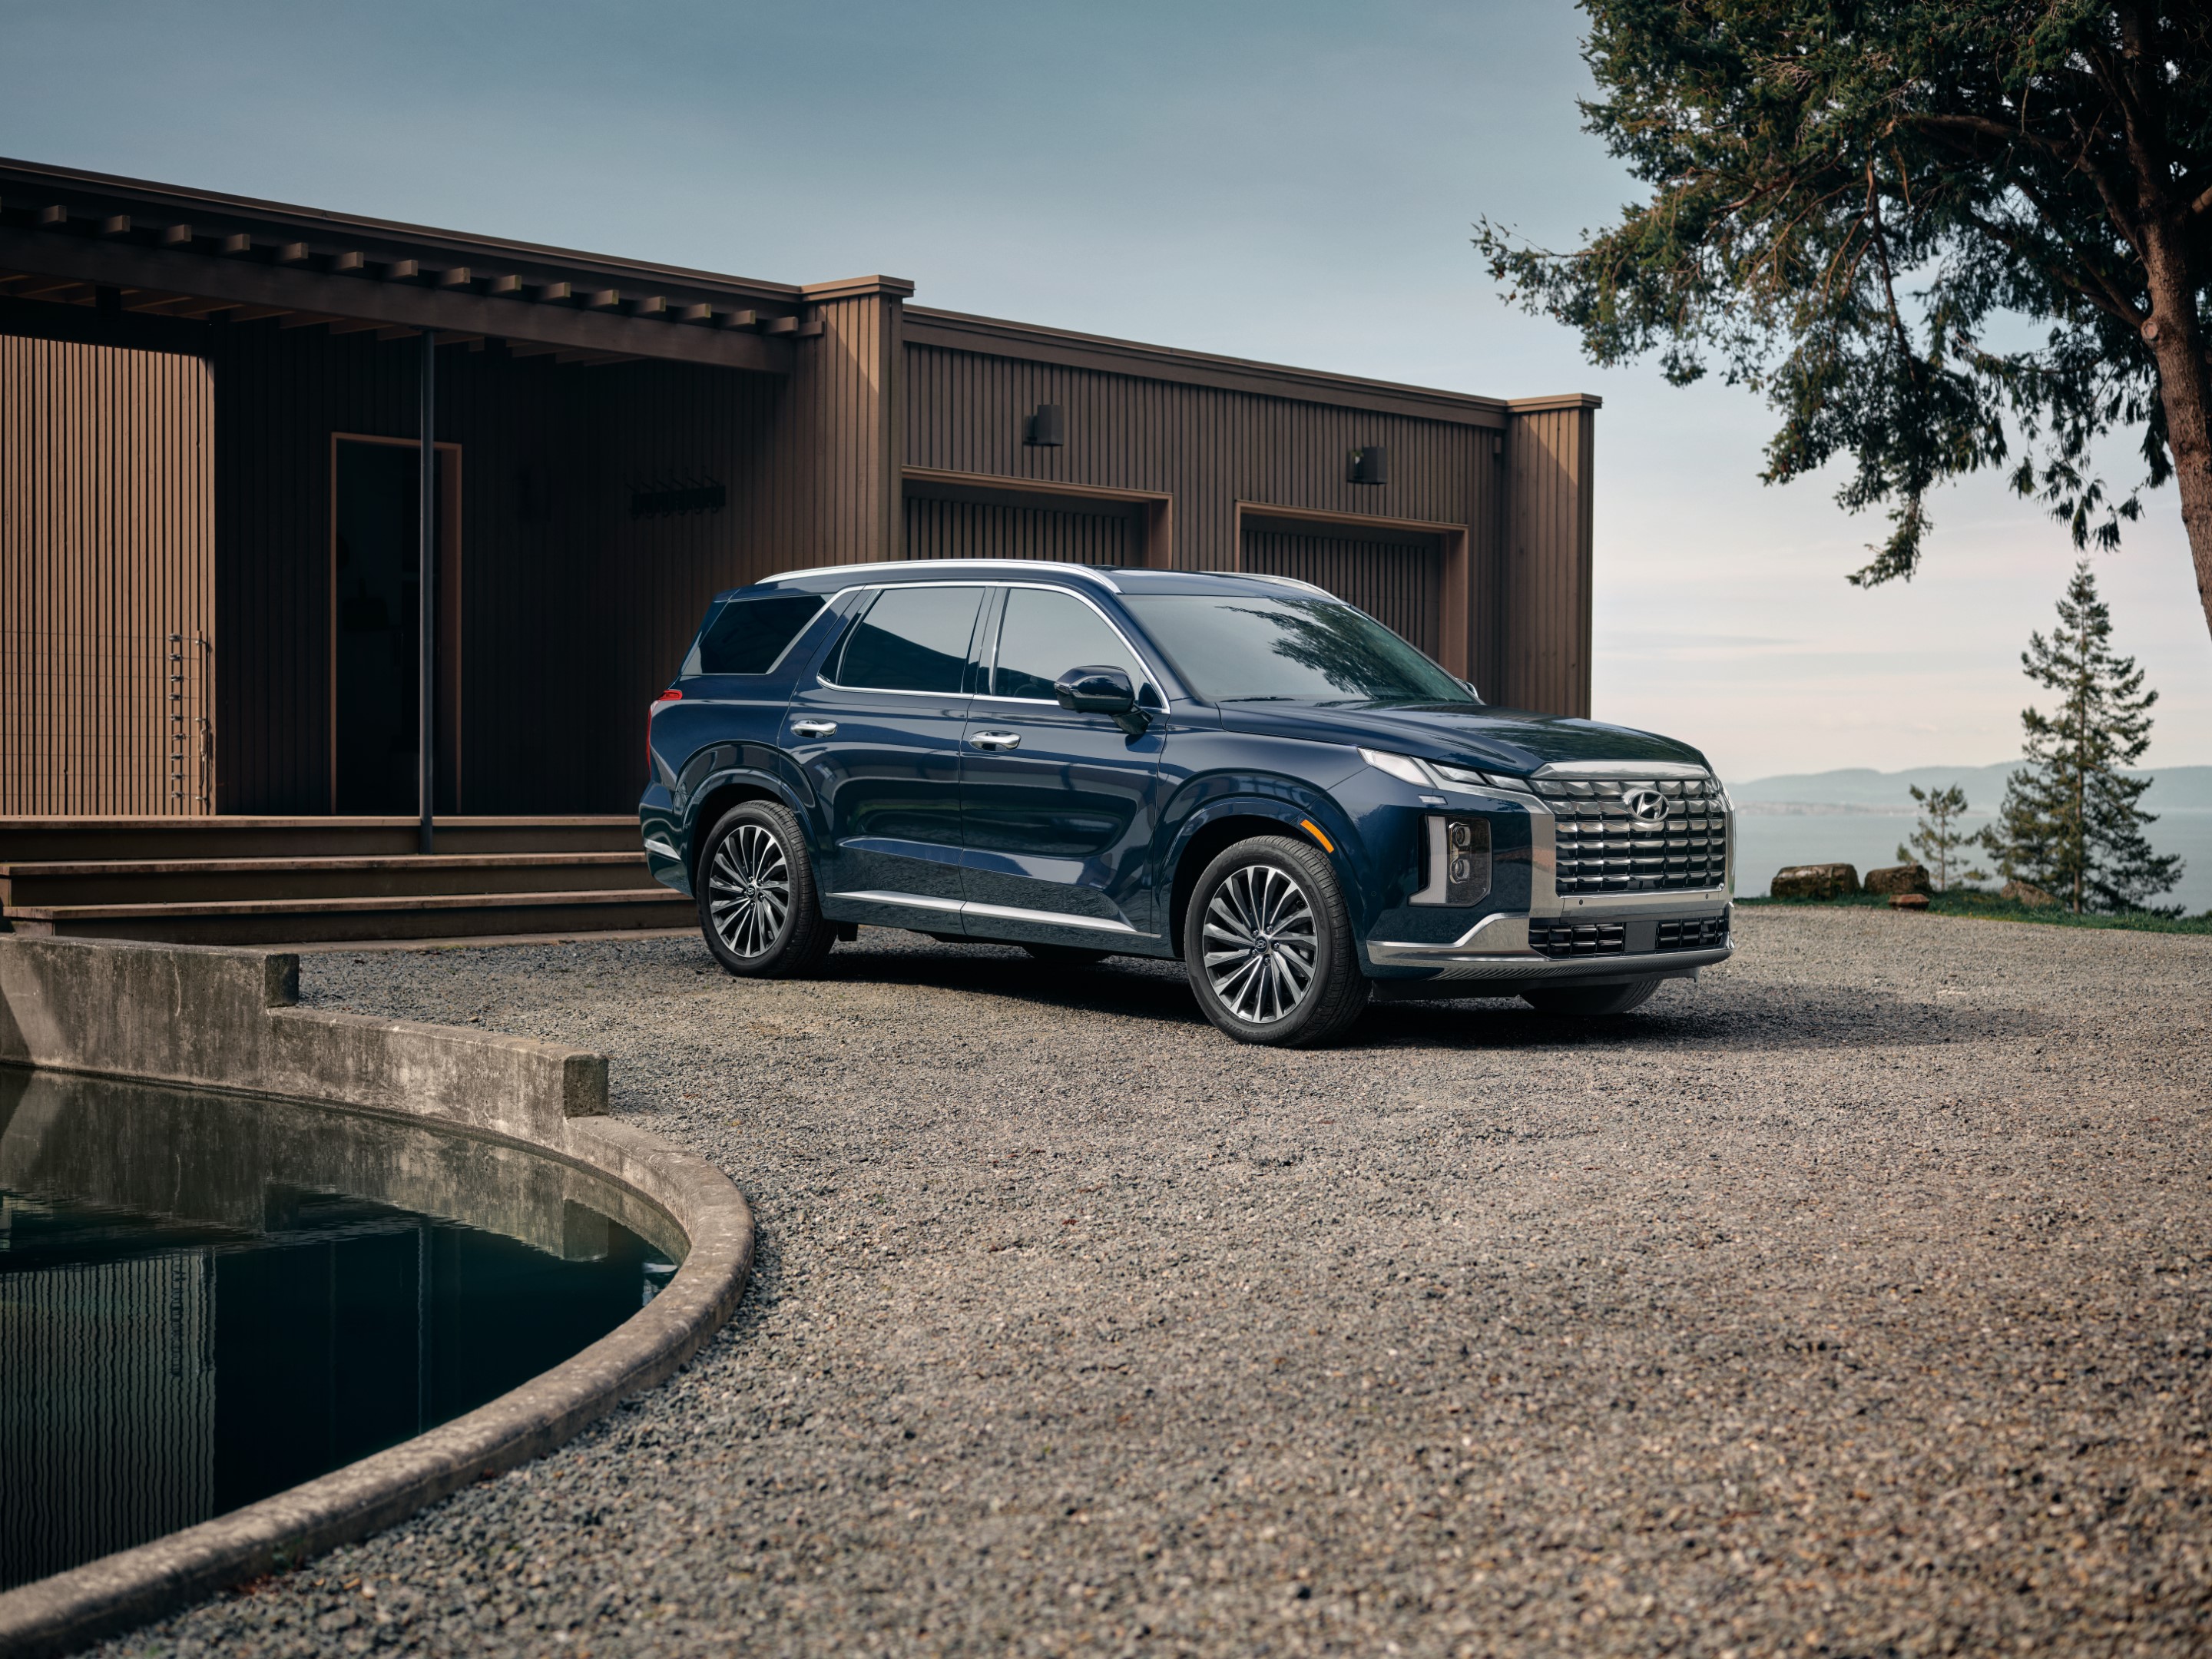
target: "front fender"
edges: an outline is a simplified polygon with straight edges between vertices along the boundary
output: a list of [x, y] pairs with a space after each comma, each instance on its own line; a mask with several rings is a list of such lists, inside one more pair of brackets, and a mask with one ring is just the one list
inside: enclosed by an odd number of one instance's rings
[[1164, 906], [1170, 906], [1190, 845], [1208, 826], [1233, 817], [1271, 818], [1296, 839], [1317, 843], [1307, 824], [1323, 832], [1319, 843], [1336, 873], [1357, 933], [1364, 935], [1372, 915], [1370, 859], [1358, 828], [1328, 792], [1301, 780], [1273, 774], [1216, 774], [1189, 780], [1180, 787], [1162, 814], [1161, 891]]

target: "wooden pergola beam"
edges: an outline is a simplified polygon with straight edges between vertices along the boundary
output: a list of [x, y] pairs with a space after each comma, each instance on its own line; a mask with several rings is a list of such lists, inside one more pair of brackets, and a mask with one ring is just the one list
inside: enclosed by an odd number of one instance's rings
[[732, 328], [715, 329], [623, 313], [611, 300], [599, 309], [322, 272], [241, 258], [212, 258], [193, 252], [0, 226], [0, 267], [109, 287], [152, 289], [205, 300], [208, 310], [250, 306], [356, 319], [368, 325], [531, 341], [608, 356], [673, 359], [760, 373], [788, 374], [795, 359], [792, 342]]

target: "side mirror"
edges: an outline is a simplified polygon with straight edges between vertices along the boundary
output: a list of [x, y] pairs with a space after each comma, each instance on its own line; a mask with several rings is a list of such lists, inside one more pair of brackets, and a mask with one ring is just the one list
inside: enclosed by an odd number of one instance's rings
[[1069, 670], [1054, 683], [1054, 696], [1060, 707], [1073, 712], [1108, 715], [1131, 735], [1141, 733], [1149, 724], [1149, 715], [1137, 705], [1137, 690], [1126, 670], [1115, 665], [1087, 665]]
[[1118, 666], [1093, 665], [1072, 668], [1056, 681], [1054, 690], [1060, 706], [1073, 712], [1117, 714], [1131, 712], [1136, 707], [1136, 690], [1127, 672]]

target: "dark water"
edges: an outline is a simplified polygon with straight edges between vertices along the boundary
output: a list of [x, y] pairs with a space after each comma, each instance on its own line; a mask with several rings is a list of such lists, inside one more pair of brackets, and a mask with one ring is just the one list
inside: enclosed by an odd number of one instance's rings
[[518, 1151], [385, 1119], [0, 1068], [0, 1589], [49, 1574], [236, 1508], [374, 1452], [486, 1402], [578, 1352], [629, 1317], [668, 1279], [680, 1244], [664, 1219], [596, 1178]]

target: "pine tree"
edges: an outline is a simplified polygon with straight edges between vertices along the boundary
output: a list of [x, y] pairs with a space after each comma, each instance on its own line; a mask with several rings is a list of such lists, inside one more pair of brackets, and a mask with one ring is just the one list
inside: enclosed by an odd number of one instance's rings
[[2008, 878], [2020, 878], [2067, 898], [2074, 911], [2136, 909], [2179, 880], [2181, 860], [2154, 852], [2142, 830], [2156, 819], [2137, 803], [2151, 780], [2125, 774], [2148, 748], [2154, 690], [2143, 690], [2143, 672], [2111, 650], [2111, 620], [2085, 558], [2057, 605], [2059, 624], [2048, 638], [2034, 633], [2021, 663], [2030, 679], [2061, 695], [2060, 705], [2049, 718], [2033, 707], [2023, 711], [2023, 768], [2011, 775], [1999, 815], [1980, 837]]
[[[1965, 848], [1978, 843], [1978, 838], [1958, 828], [1958, 820], [1969, 811], [1968, 799], [1961, 788], [1955, 784], [1942, 790], [1924, 791], [1917, 786], [1908, 786], [1910, 794], [1922, 811], [1911, 840], [1897, 848], [1899, 860], [1931, 868], [1935, 887], [1940, 891], [1950, 889], [1954, 866], [1965, 863]], [[1987, 879], [1986, 873], [1978, 870], [1960, 871], [1960, 879], [1972, 883]]]

